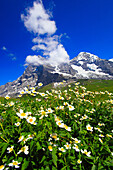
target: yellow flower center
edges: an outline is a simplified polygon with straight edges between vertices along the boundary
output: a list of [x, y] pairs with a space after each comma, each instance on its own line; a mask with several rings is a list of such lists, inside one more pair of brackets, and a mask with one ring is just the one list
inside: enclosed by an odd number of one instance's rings
[[13, 161], [13, 165], [17, 165], [19, 164], [15, 161], [14, 163]]
[[87, 155], [89, 153], [86, 151], [83, 153]]
[[9, 152], [12, 152], [13, 150], [13, 148], [11, 148], [10, 147]]
[[47, 113], [44, 111], [42, 111], [41, 114], [44, 115]]
[[51, 150], [52, 150], [52, 146], [48, 146], [48, 149]]
[[61, 151], [64, 151], [64, 148], [61, 148]]
[[91, 130], [91, 127], [88, 127], [89, 130]]
[[31, 118], [30, 117], [29, 122], [33, 122], [33, 119]]
[[76, 141], [75, 139], [75, 143], [78, 143], [77, 139]]
[[19, 114], [23, 117], [27, 115], [24, 113]]
[[4, 165], [2, 165], [1, 164], [0, 169], [3, 169], [4, 167]]
[[55, 139], [58, 137], [55, 135], [51, 136]]

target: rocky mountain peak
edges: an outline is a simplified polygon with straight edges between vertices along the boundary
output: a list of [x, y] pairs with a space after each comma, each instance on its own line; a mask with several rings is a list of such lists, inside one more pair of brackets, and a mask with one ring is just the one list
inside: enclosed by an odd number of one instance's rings
[[[29, 85], [29, 87], [37, 86], [38, 83], [41, 82], [44, 84], [42, 85], [46, 85], [53, 82], [59, 82], [63, 80], [65, 80], [67, 81], [71, 79], [71, 80], [82, 79], [113, 79], [113, 62], [106, 60], [104, 60], [93, 54], [86, 52], [80, 52], [77, 57], [73, 58], [69, 63], [63, 63], [55, 67], [48, 64], [42, 65], [34, 65], [30, 64], [26, 69], [22, 75], [18, 79], [14, 81], [1, 86], [0, 87], [0, 96], [6, 96], [7, 94], [11, 96], [14, 96], [18, 94], [19, 92], [20, 91]], [[38, 56], [42, 61], [44, 58], [40, 56]]]

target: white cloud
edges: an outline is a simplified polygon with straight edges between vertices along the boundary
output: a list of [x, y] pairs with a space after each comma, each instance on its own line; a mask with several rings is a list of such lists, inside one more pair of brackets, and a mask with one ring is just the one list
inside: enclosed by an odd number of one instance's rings
[[69, 56], [66, 51], [62, 44], [61, 45], [60, 40], [62, 36], [54, 35], [54, 34], [56, 31], [57, 30], [55, 21], [51, 21], [50, 18], [50, 14], [46, 12], [41, 1], [37, 1], [33, 3], [33, 7], [26, 9], [27, 13], [26, 17], [23, 13], [21, 16], [22, 21], [23, 19], [24, 24], [28, 31], [30, 31], [34, 33], [36, 37], [31, 41], [35, 44], [31, 49], [34, 51], [38, 51], [37, 52], [41, 50], [43, 52], [43, 56], [47, 56], [45, 57], [40, 57], [35, 55], [33, 56], [27, 56], [26, 61], [27, 64], [35, 64], [33, 65], [46, 64], [57, 65], [63, 62], [69, 62]]
[[46, 34], [44, 33], [50, 34], [50, 35], [55, 33], [57, 28], [56, 27], [55, 22], [50, 20], [50, 17], [46, 12], [42, 4], [43, 3], [35, 2], [34, 1], [33, 6], [32, 8], [28, 8], [27, 11], [27, 15], [26, 17], [23, 13], [21, 16], [21, 18], [24, 22], [25, 27], [30, 31], [33, 31], [35, 33], [42, 34]]
[[3, 45], [2, 50], [6, 51], [8, 49], [4, 46]]

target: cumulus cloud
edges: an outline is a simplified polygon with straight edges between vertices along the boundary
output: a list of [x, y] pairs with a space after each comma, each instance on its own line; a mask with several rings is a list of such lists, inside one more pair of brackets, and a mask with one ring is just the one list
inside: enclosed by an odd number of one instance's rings
[[44, 8], [42, 3], [40, 2], [34, 2], [33, 5], [33, 7], [29, 8], [25, 11], [27, 11], [27, 15], [26, 17], [23, 13], [21, 16], [21, 18], [24, 22], [25, 27], [30, 31], [35, 32], [33, 33], [44, 34], [50, 34], [50, 35], [55, 33], [57, 28], [56, 27], [55, 21], [51, 21], [50, 18], [50, 17], [46, 12]]
[[33, 7], [31, 7], [26, 9], [27, 14], [26, 15], [24, 14], [21, 15], [21, 18], [24, 23], [24, 24], [28, 31], [33, 32], [35, 36], [35, 38], [31, 41], [35, 44], [34, 45], [31, 49], [34, 51], [39, 52], [37, 51], [42, 51], [44, 57], [40, 57], [35, 55], [33, 56], [27, 56], [26, 61], [26, 63], [31, 64], [38, 65], [42, 64], [46, 64], [57, 65], [63, 62], [69, 62], [69, 56], [66, 51], [62, 44], [61, 45], [60, 40], [61, 36], [55, 35], [54, 35], [57, 29], [55, 21], [52, 21], [50, 15], [44, 8], [42, 1], [37, 1], [33, 3]]

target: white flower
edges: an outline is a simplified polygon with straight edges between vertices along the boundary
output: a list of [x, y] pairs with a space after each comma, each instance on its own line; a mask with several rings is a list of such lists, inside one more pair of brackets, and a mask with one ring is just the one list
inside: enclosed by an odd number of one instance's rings
[[18, 143], [19, 142], [21, 142], [24, 138], [24, 136], [20, 136], [19, 139]]
[[62, 128], [64, 127], [64, 123], [62, 123], [58, 121], [59, 122], [56, 122], [57, 125]]
[[113, 156], [113, 152], [111, 152], [112, 157]]
[[78, 164], [81, 164], [82, 162], [79, 158], [77, 161]]
[[8, 99], [11, 97], [8, 95], [6, 95], [5, 98]]
[[82, 141], [77, 139], [78, 138], [71, 138], [73, 139], [75, 143], [80, 143]]
[[12, 160], [12, 163], [9, 163], [9, 166], [13, 166], [11, 167], [15, 166], [15, 168], [19, 168], [19, 166], [17, 165], [21, 164], [17, 161]]
[[27, 118], [28, 114], [27, 111], [25, 114], [22, 109], [20, 109], [20, 113], [16, 113], [21, 119], [26, 118]]
[[92, 127], [88, 124], [86, 127], [88, 131], [93, 131], [93, 127]]
[[40, 87], [44, 85], [42, 83], [38, 83], [39, 88]]
[[27, 122], [31, 124], [35, 124], [34, 123], [36, 119], [35, 117], [30, 116], [27, 118]]
[[100, 137], [99, 140], [102, 144], [103, 142]]
[[11, 153], [13, 150], [14, 146], [9, 147], [7, 148], [8, 152], [6, 153]]
[[81, 152], [88, 156], [88, 157], [92, 156], [89, 154], [91, 154], [90, 150], [89, 153], [85, 148], [84, 151], [81, 149]]
[[62, 147], [57, 149], [61, 150], [59, 151], [66, 152], [66, 150]]
[[18, 127], [20, 124], [20, 122], [15, 123], [16, 126]]
[[99, 137], [104, 137], [104, 135], [102, 134], [100, 134]]
[[79, 152], [80, 151], [78, 147], [78, 145], [74, 144], [73, 150], [74, 149], [77, 151], [75, 152]]
[[96, 127], [93, 129], [100, 131], [98, 132], [103, 132], [99, 129], [101, 128], [96, 128]]
[[29, 153], [28, 148], [29, 147], [25, 145], [25, 146], [21, 148], [21, 150], [16, 154], [21, 154], [19, 153], [23, 152], [27, 155]]
[[74, 106], [70, 105], [68, 105], [69, 111], [71, 111], [75, 109]]
[[48, 108], [47, 111], [47, 113], [53, 113], [53, 110], [50, 108]]
[[63, 145], [67, 148], [65, 149], [71, 149], [71, 143], [70, 145], [67, 141], [66, 145]]
[[64, 127], [67, 131], [71, 131], [71, 127], [68, 127], [68, 126], [64, 124], [63, 129]]

